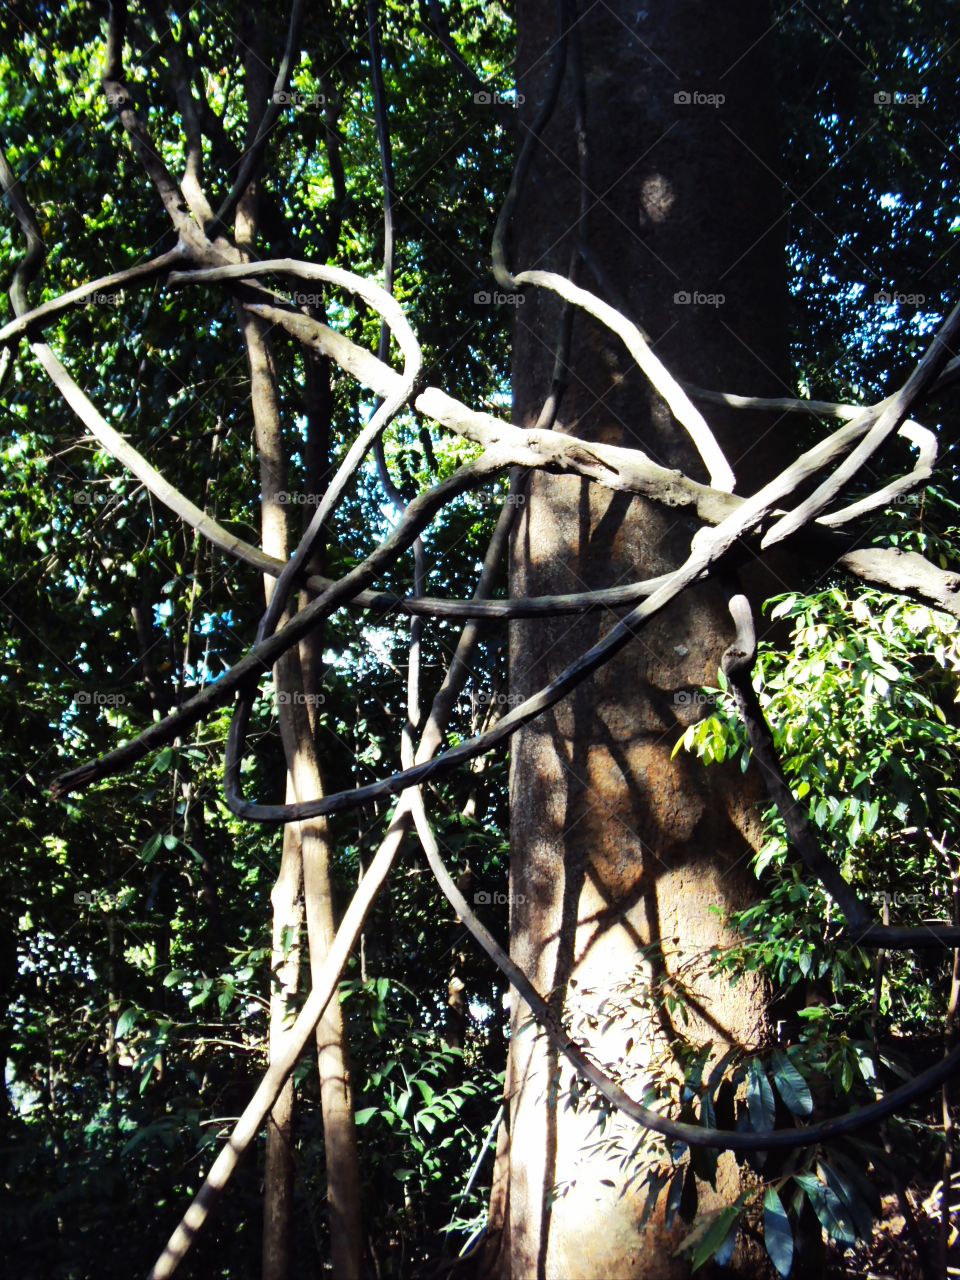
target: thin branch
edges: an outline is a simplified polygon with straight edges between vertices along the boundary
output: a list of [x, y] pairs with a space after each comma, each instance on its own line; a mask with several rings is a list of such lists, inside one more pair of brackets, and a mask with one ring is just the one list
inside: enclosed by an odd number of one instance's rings
[[187, 243], [194, 247], [202, 240], [202, 236], [184, 204], [184, 197], [156, 149], [136, 110], [124, 79], [123, 46], [126, 22], [126, 0], [111, 0], [109, 15], [104, 74], [101, 83], [108, 104], [115, 110], [139, 160], [153, 183], [174, 226]]
[[816, 518], [842, 490], [876, 451], [901, 424], [911, 408], [932, 386], [952, 355], [951, 349], [960, 334], [960, 304], [957, 304], [902, 387], [884, 402], [883, 412], [873, 421], [863, 440], [822, 484], [808, 498], [775, 524], [765, 535], [762, 545], [769, 547], [785, 539], [803, 525]]
[[[186, 163], [180, 186], [195, 219], [202, 227], [213, 218], [213, 211], [202, 185], [203, 143], [198, 105], [193, 95], [187, 61], [178, 39], [171, 38], [167, 47], [172, 84], [183, 123], [186, 143]], [[163, 7], [157, 0], [148, 0], [147, 5], [159, 42], [166, 24]]]
[[531, 126], [523, 126], [527, 131], [515, 163], [506, 195], [500, 209], [494, 231], [491, 250], [492, 268], [497, 283], [508, 290], [513, 287], [513, 279], [508, 264], [508, 245], [513, 214], [542, 135], [550, 121], [556, 108], [566, 69], [569, 39], [569, 13], [565, 0], [555, 0], [556, 36], [551, 43], [553, 55], [544, 99]]
[[536, 270], [520, 272], [514, 279], [516, 285], [530, 284], [550, 290], [593, 316], [618, 336], [639, 367], [691, 438], [707, 470], [711, 486], [723, 492], [732, 493], [735, 486], [734, 473], [712, 431], [681, 386], [655, 354], [638, 329], [628, 318], [595, 295], [555, 273]]
[[14, 211], [27, 245], [27, 252], [16, 266], [10, 288], [10, 295], [15, 313], [26, 313], [29, 308], [27, 290], [42, 266], [45, 252], [35, 213], [26, 196], [19, 180], [13, 172], [4, 153], [0, 150], [0, 184]]
[[913, 492], [927, 483], [932, 476], [938, 454], [938, 441], [933, 432], [917, 423], [908, 420], [899, 427], [898, 433], [916, 445], [918, 453], [917, 461], [910, 472], [893, 480], [873, 493], [837, 511], [819, 517], [818, 522], [827, 527], [839, 527], [867, 513], [888, 507], [900, 498]]
[[256, 1136], [311, 1037], [338, 985], [340, 977], [370, 909], [392, 866], [408, 826], [404, 806], [399, 808], [376, 855], [369, 865], [344, 915], [320, 974], [289, 1032], [279, 1046], [253, 1097], [233, 1129], [229, 1140], [220, 1151], [196, 1196], [171, 1236], [163, 1252], [150, 1273], [150, 1280], [165, 1280], [174, 1275], [223, 1192], [244, 1153]]
[[[384, 227], [383, 250], [384, 289], [393, 295], [395, 238], [394, 229], [394, 209], [395, 195], [392, 150], [378, 26], [378, 0], [367, 0], [366, 7], [370, 70], [376, 130], [381, 161]], [[388, 470], [382, 436], [378, 435], [374, 441], [374, 454], [377, 473], [387, 498], [397, 510], [402, 510], [405, 505], [404, 497], [394, 484]], [[377, 354], [379, 361], [386, 362], [389, 356], [390, 336], [386, 323], [381, 321]]]
[[428, 8], [429, 18], [423, 21], [427, 29], [442, 46], [473, 97], [474, 102], [483, 104], [485, 111], [492, 112], [499, 123], [512, 135], [517, 131], [516, 109], [508, 103], [492, 99], [490, 87], [464, 59], [457, 48], [445, 13], [438, 0], [429, 0]]
[[0, 328], [0, 344], [13, 344], [35, 327], [40, 328], [54, 319], [67, 308], [97, 292], [105, 292], [134, 283], [147, 282], [175, 267], [184, 263], [185, 249], [179, 243], [175, 248], [145, 262], [99, 278], [79, 286], [18, 315]]

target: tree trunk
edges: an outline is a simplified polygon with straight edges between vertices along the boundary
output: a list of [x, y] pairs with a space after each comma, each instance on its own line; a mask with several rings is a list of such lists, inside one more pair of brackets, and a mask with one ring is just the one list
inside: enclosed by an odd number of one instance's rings
[[[340, 1002], [332, 1000], [317, 1027], [318, 1072], [324, 1135], [331, 1262], [337, 1280], [360, 1280], [363, 1248], [358, 1155], [346, 1037]], [[281, 871], [273, 896], [273, 965], [285, 963], [277, 943], [306, 917], [311, 973], [315, 978], [335, 936], [329, 828], [324, 820], [285, 826]], [[281, 426], [276, 371], [268, 341], [269, 325], [237, 306], [251, 374], [251, 397], [261, 477], [262, 540], [264, 549], [283, 561], [290, 555], [288, 476]], [[300, 646], [282, 656], [274, 670], [280, 732], [288, 773], [287, 802], [313, 800], [323, 795], [323, 780], [314, 737], [317, 688], [306, 686]], [[286, 1280], [289, 1270], [293, 1207], [292, 1122], [292, 1079], [276, 1101], [268, 1128], [264, 1196], [263, 1280]], [[251, 32], [245, 66], [251, 123], [260, 117], [269, 89], [268, 66], [255, 50], [260, 41]], [[235, 236], [240, 251], [252, 258], [259, 224], [258, 183], [253, 180], [238, 205]], [[311, 370], [308, 394], [311, 417], [319, 410], [315, 370]], [[315, 642], [303, 647], [314, 680], [320, 672]], [[283, 1005], [271, 1006], [271, 1051], [276, 1043], [277, 1018], [285, 1020]], [[295, 881], [302, 884], [305, 911], [290, 897]], [[268, 602], [276, 583], [267, 577], [264, 588]], [[312, 453], [317, 447], [317, 423], [311, 423]]]
[[[755, 1047], [765, 1032], [765, 992], [761, 984], [711, 978], [709, 953], [733, 940], [715, 908], [736, 909], [751, 900], [750, 851], [758, 833], [759, 790], [737, 770], [670, 754], [685, 725], [705, 713], [694, 692], [715, 680], [721, 654], [732, 638], [722, 595], [713, 588], [688, 593], [576, 693], [514, 738], [511, 781], [511, 944], [514, 957], [570, 1017], [572, 1028], [639, 1098], [659, 1071], [677, 1077], [673, 1040]], [[786, 394], [785, 290], [780, 196], [773, 105], [768, 100], [771, 15], [759, 0], [729, 9], [686, 0], [647, 8], [614, 0], [585, 9], [575, 30], [584, 69], [587, 213], [583, 218], [574, 107], [578, 49], [571, 40], [563, 91], [525, 182], [516, 213], [510, 266], [566, 272], [584, 230], [591, 248], [579, 283], [630, 311], [675, 375], [706, 387], [760, 394]], [[623, 1167], [641, 1134], [616, 1116], [600, 1131], [595, 1110], [570, 1107], [571, 1073], [514, 999], [507, 1082], [508, 1120], [499, 1148], [485, 1269], [499, 1280], [653, 1279], [687, 1276], [689, 1263], [671, 1256], [687, 1225], [663, 1226], [663, 1195], [646, 1230], [637, 1227], [648, 1194], [641, 1172], [663, 1158], [651, 1142]], [[511, 595], [520, 596], [610, 586], [666, 572], [687, 556], [695, 519], [570, 477], [534, 476], [513, 542]], [[706, 481], [705, 467], [614, 335], [580, 312], [574, 314], [566, 383], [555, 425], [584, 439], [639, 446], [659, 461]], [[528, 288], [516, 309], [513, 375], [515, 422], [534, 425], [550, 389], [561, 308], [551, 295]], [[511, 693], [527, 696], [610, 629], [612, 616], [599, 612], [579, 619], [518, 622], [511, 627]], [[519, 0], [520, 121], [530, 127], [547, 95], [557, 33], [555, 7], [544, 0]], [[776, 432], [760, 415], [723, 418], [711, 408], [707, 415], [746, 494], [763, 474]], [[741, 1176], [729, 1153], [721, 1159], [716, 1192], [700, 1183], [699, 1211], [734, 1200]], [[663, 1005], [665, 993], [684, 997], [690, 1023]], [[738, 1254], [731, 1275], [767, 1274]], [[662, 952], [641, 952], [659, 940]]]
[[[299, 984], [300, 950], [299, 941], [303, 915], [300, 890], [302, 863], [300, 842], [295, 828], [285, 827], [283, 831], [281, 866], [271, 893], [272, 924], [271, 971], [272, 976], [269, 1018], [269, 1057], [273, 1060], [295, 1014], [291, 1006]], [[264, 1165], [263, 1228], [261, 1280], [286, 1280], [289, 1274], [294, 1203], [294, 1174], [293, 1145], [295, 1101], [294, 1081], [292, 1075], [284, 1085], [272, 1109], [267, 1123]], [[292, 788], [288, 786], [288, 798], [292, 798]]]

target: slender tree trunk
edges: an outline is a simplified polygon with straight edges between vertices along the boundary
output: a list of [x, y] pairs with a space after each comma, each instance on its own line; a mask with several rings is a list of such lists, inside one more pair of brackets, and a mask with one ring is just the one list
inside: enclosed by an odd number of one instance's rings
[[[251, 373], [251, 395], [260, 468], [261, 506], [261, 541], [264, 550], [285, 561], [290, 551], [285, 503], [286, 471], [276, 394], [276, 377], [260, 321], [239, 311]], [[302, 844], [296, 827], [284, 826], [280, 869], [271, 894], [272, 922], [269, 1051], [272, 1060], [294, 1013], [290, 1005], [299, 985], [300, 935], [303, 922], [302, 885]], [[264, 1206], [261, 1280], [288, 1280], [293, 1224], [294, 1176], [293, 1154], [295, 1094], [292, 1076], [286, 1083], [271, 1112], [267, 1128], [264, 1173]], [[300, 688], [291, 654], [284, 655], [273, 672], [281, 718], [287, 714], [285, 702], [291, 688]], [[243, 201], [238, 216], [238, 243], [254, 243], [254, 224], [248, 200]], [[274, 585], [273, 578], [264, 578], [265, 598], [269, 601]], [[293, 799], [292, 777], [287, 784], [287, 799]]]
[[[327, 1175], [327, 1203], [333, 1271], [339, 1280], [360, 1280], [363, 1245], [358, 1157], [350, 1075], [342, 1012], [339, 1001], [332, 1001], [317, 1028], [318, 1067]], [[290, 553], [288, 481], [278, 401], [276, 374], [267, 340], [265, 323], [240, 308], [238, 312], [251, 370], [251, 397], [261, 471], [262, 535], [264, 549], [285, 561]], [[292, 900], [294, 878], [303, 885], [311, 974], [316, 975], [335, 936], [330, 836], [325, 820], [285, 826], [284, 857], [294, 863], [280, 878], [274, 894], [274, 943], [302, 920], [300, 905]], [[289, 799], [303, 801], [319, 797], [325, 791], [314, 739], [316, 689], [306, 688], [300, 648], [283, 655], [275, 670], [279, 724], [289, 778]], [[265, 1185], [263, 1280], [287, 1280], [292, 1219], [291, 1111], [275, 1116], [267, 1135], [276, 1145], [267, 1166], [274, 1183]], [[238, 209], [236, 240], [242, 251], [252, 251], [256, 228], [256, 187], [245, 194]], [[315, 652], [308, 648], [314, 673], [317, 669]], [[265, 590], [268, 600], [274, 583], [268, 579]]]
[[[765, 992], [758, 982], [732, 987], [710, 975], [710, 951], [733, 940], [715, 908], [734, 909], [750, 900], [749, 853], [758, 828], [758, 791], [751, 777], [670, 754], [685, 725], [704, 714], [692, 692], [715, 681], [721, 653], [732, 637], [722, 596], [713, 589], [689, 593], [585, 686], [514, 738], [511, 784], [511, 941], [514, 958], [568, 1011], [572, 1027], [639, 1097], [659, 1072], [676, 1078], [675, 1039], [754, 1047], [765, 1033]], [[785, 393], [784, 269], [778, 186], [765, 164], [777, 165], [772, 106], [767, 100], [770, 15], [759, 0], [730, 9], [688, 1], [646, 7], [616, 1], [583, 8], [576, 30], [584, 70], [587, 216], [583, 218], [574, 107], [578, 48], [570, 46], [564, 90], [525, 183], [514, 224], [511, 266], [565, 272], [584, 231], [601, 284], [581, 263], [580, 283], [628, 309], [676, 375], [708, 387], [765, 394]], [[645, 1231], [637, 1226], [647, 1195], [642, 1171], [655, 1166], [658, 1148], [648, 1143], [624, 1165], [640, 1134], [616, 1116], [600, 1132], [595, 1111], [571, 1106], [572, 1073], [514, 1003], [507, 1081], [508, 1121], [499, 1143], [486, 1269], [500, 1280], [649, 1280], [685, 1276], [689, 1263], [671, 1256], [687, 1226], [664, 1227], [662, 1201]], [[610, 586], [668, 571], [684, 559], [697, 523], [689, 517], [567, 477], [535, 476], [513, 541], [512, 596]], [[642, 447], [660, 461], [706, 481], [704, 467], [613, 334], [576, 312], [557, 427], [585, 438]], [[527, 289], [516, 311], [513, 378], [516, 422], [532, 427], [550, 389], [561, 310], [552, 295]], [[544, 684], [610, 627], [611, 616], [512, 624], [511, 692], [525, 696]], [[546, 97], [557, 36], [555, 6], [543, 0], [519, 0], [520, 123], [530, 126]], [[780, 428], [756, 416], [725, 419], [708, 414], [738, 476], [739, 493], [753, 488]], [[740, 1171], [726, 1154], [714, 1192], [699, 1184], [700, 1211], [736, 1198]], [[737, 1257], [732, 1275], [764, 1275], [754, 1260]], [[665, 994], [680, 998], [690, 1022], [663, 1005]]]
[[[299, 941], [303, 915], [300, 889], [302, 866], [300, 842], [295, 828], [284, 827], [280, 871], [271, 893], [272, 920], [271, 971], [272, 976], [269, 1018], [269, 1054], [272, 1061], [292, 1019], [291, 1003], [298, 988], [300, 961]], [[286, 1280], [289, 1273], [294, 1197], [294, 1176], [293, 1145], [295, 1102], [294, 1081], [292, 1075], [286, 1082], [271, 1111], [267, 1126], [264, 1171], [262, 1280]], [[288, 798], [292, 797], [292, 789], [288, 787]]]

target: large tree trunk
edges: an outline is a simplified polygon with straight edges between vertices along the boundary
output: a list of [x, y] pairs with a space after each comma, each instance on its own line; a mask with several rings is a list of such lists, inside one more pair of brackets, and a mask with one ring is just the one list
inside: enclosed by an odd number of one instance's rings
[[[758, 797], [751, 777], [670, 754], [684, 726], [704, 712], [689, 693], [715, 681], [721, 653], [732, 637], [722, 596], [713, 589], [689, 593], [580, 690], [514, 738], [511, 784], [511, 951], [542, 991], [565, 1003], [575, 1029], [639, 1098], [673, 1037], [755, 1047], [765, 1032], [765, 992], [758, 982], [733, 988], [709, 975], [710, 950], [732, 940], [715, 908], [736, 909], [751, 898], [749, 852], [757, 833]], [[785, 394], [784, 265], [779, 187], [766, 164], [777, 165], [774, 114], [768, 95], [771, 15], [759, 0], [729, 9], [688, 0], [648, 7], [612, 0], [587, 8], [578, 26], [585, 83], [589, 216], [582, 222], [574, 112], [576, 49], [572, 47], [563, 93], [523, 189], [516, 217], [511, 267], [565, 271], [584, 225], [610, 301], [623, 301], [675, 374], [703, 386], [762, 394]], [[686, 1276], [689, 1263], [671, 1257], [684, 1225], [665, 1231], [661, 1204], [645, 1231], [637, 1228], [647, 1189], [621, 1161], [640, 1135], [617, 1117], [600, 1134], [595, 1110], [570, 1107], [571, 1073], [515, 1002], [507, 1083], [508, 1123], [500, 1144], [486, 1265], [501, 1280]], [[537, 475], [514, 538], [511, 595], [519, 596], [615, 585], [665, 572], [684, 559], [697, 523], [690, 517], [571, 478]], [[574, 315], [568, 377], [556, 426], [587, 439], [639, 445], [660, 461], [708, 479], [686, 438], [613, 335], [581, 313]], [[614, 618], [601, 612], [584, 618], [515, 623], [511, 635], [511, 692], [525, 696], [548, 681], [608, 629]], [[560, 311], [553, 296], [528, 289], [516, 312], [513, 378], [516, 422], [533, 426], [550, 388]], [[519, 0], [520, 122], [532, 123], [546, 95], [556, 37], [555, 7], [544, 0]], [[711, 409], [708, 415], [738, 476], [739, 493], [754, 487], [776, 434], [758, 415], [725, 420]], [[649, 983], [686, 990], [690, 1025], [656, 1001], [646, 1009], [630, 1003]], [[729, 1154], [722, 1159], [717, 1193], [701, 1185], [700, 1210], [735, 1198], [740, 1173]], [[675, 98], [683, 94], [724, 94], [721, 106]], [[682, 301], [681, 294], [723, 294], [723, 304]], [[600, 1006], [613, 997], [623, 1008], [611, 1027]], [[664, 943], [661, 960], [640, 952], [657, 939]], [[740, 1259], [739, 1274], [762, 1274], [749, 1259]], [[605, 292], [581, 266], [581, 284]]]

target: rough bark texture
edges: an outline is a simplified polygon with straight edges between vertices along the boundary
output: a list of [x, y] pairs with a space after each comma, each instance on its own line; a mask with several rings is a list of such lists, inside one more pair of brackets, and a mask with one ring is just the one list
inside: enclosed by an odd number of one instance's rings
[[[732, 635], [723, 600], [713, 589], [687, 595], [584, 687], [514, 739], [511, 787], [512, 953], [544, 993], [554, 992], [603, 1062], [622, 1066], [635, 1097], [672, 1036], [753, 1046], [764, 1033], [764, 992], [758, 984], [732, 988], [707, 974], [710, 950], [731, 940], [714, 908], [745, 906], [752, 892], [748, 858], [757, 830], [759, 792], [751, 778], [683, 756], [669, 758], [684, 726], [705, 713], [691, 692], [715, 681], [720, 657]], [[690, 1], [646, 8], [618, 1], [585, 8], [580, 24], [590, 158], [588, 235], [596, 260], [675, 375], [703, 386], [784, 395], [783, 244], [779, 189], [763, 161], [776, 166], [775, 112], [767, 99], [770, 14], [762, 2], [743, 3], [735, 12]], [[676, 1277], [688, 1274], [688, 1263], [670, 1256], [686, 1226], [665, 1232], [659, 1210], [645, 1232], [636, 1227], [647, 1189], [636, 1181], [625, 1196], [622, 1160], [639, 1135], [616, 1119], [600, 1134], [594, 1112], [568, 1107], [572, 1076], [515, 1006], [508, 1076], [509, 1124], [499, 1148], [487, 1266], [500, 1280]], [[696, 519], [571, 478], [533, 477], [512, 550], [512, 596], [604, 587], [669, 571], [685, 557]], [[641, 444], [657, 461], [707, 479], [687, 441], [613, 336], [579, 313], [574, 317], [568, 383], [556, 425], [586, 439]], [[511, 267], [566, 271], [581, 220], [570, 72], [530, 174], [516, 216]], [[517, 623], [511, 629], [511, 693], [526, 696], [602, 635], [612, 619], [595, 616]], [[554, 297], [529, 290], [515, 312], [514, 421], [533, 426], [550, 386], [560, 310]], [[544, 99], [556, 33], [555, 8], [543, 0], [519, 0], [521, 137]], [[711, 411], [709, 417], [746, 494], [754, 487], [787, 424]], [[645, 983], [668, 978], [688, 990], [690, 1025], [660, 1009], [649, 1016], [628, 1003]], [[609, 997], [623, 998], [627, 1012], [610, 1030], [588, 1021]], [[721, 1201], [732, 1201], [740, 1174], [725, 1155], [718, 1184]], [[646, 965], [639, 949], [658, 938], [664, 940], [664, 961]], [[674, 100], [677, 93], [725, 95], [721, 105]], [[724, 295], [720, 305], [674, 298], [682, 294]], [[739, 1274], [764, 1274], [752, 1260], [740, 1259]], [[582, 269], [581, 283], [604, 293]]]

